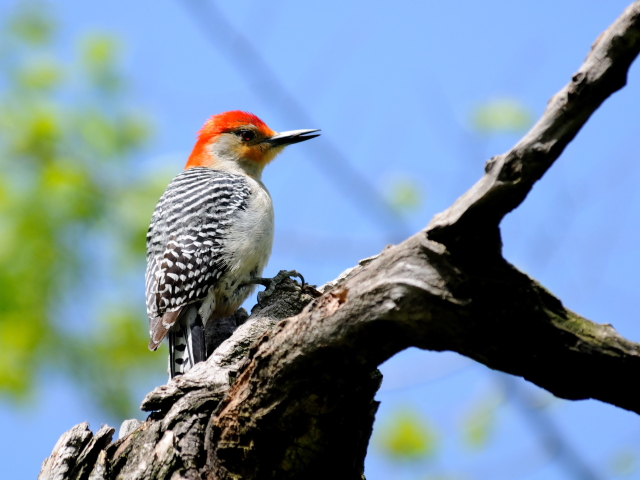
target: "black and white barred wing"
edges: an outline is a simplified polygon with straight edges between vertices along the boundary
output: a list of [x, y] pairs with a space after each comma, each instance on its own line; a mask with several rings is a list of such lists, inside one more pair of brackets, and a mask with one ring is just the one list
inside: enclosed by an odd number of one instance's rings
[[238, 212], [246, 208], [250, 192], [248, 184], [242, 176], [203, 167], [196, 167], [184, 171], [173, 180], [160, 200], [153, 215], [147, 238], [147, 260], [146, 289], [147, 311], [150, 321], [151, 341], [148, 348], [155, 350], [172, 326], [179, 318], [184, 306], [204, 299], [210, 289], [228, 269], [224, 261], [224, 240]]

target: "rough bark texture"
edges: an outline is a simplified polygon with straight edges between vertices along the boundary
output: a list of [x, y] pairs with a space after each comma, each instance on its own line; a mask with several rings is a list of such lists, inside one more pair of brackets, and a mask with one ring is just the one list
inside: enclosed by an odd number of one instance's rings
[[141, 408], [152, 413], [146, 423], [122, 425], [122, 439], [110, 444], [113, 429], [104, 426], [94, 437], [85, 423], [64, 434], [43, 466], [40, 479], [273, 479], [363, 478], [363, 463], [377, 405], [373, 398], [381, 380], [377, 366], [394, 354], [410, 346], [439, 351], [451, 349], [496, 369], [526, 378], [563, 399], [595, 398], [640, 414], [640, 393], [629, 387], [629, 379], [640, 376], [640, 346], [623, 338], [609, 325], [596, 324], [565, 308], [557, 298], [502, 258], [499, 225], [504, 215], [518, 206], [591, 115], [608, 96], [625, 85], [628, 68], [640, 50], [640, 0], [635, 2], [596, 42], [582, 67], [562, 91], [553, 97], [543, 117], [511, 151], [489, 160], [484, 177], [449, 209], [436, 217], [424, 231], [362, 263], [317, 291], [289, 280], [255, 308], [248, 320], [235, 319], [221, 332], [208, 335], [216, 343], [240, 325], [206, 362], [147, 395]]

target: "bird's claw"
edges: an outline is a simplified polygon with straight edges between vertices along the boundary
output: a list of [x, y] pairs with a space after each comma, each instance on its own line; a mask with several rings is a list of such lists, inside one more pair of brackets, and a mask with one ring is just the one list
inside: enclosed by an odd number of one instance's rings
[[259, 303], [266, 298], [273, 294], [277, 285], [287, 278], [294, 277], [300, 278], [301, 282], [301, 291], [303, 290], [306, 284], [304, 277], [300, 273], [295, 270], [281, 270], [274, 278], [257, 278], [253, 281], [266, 287], [264, 291], [258, 293], [258, 301]]

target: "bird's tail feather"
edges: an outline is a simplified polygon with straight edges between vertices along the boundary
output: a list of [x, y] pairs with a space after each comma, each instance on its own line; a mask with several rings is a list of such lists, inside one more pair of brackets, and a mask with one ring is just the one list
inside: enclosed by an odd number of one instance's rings
[[195, 364], [206, 360], [206, 352], [204, 330], [204, 326], [201, 318], [199, 314], [197, 305], [191, 305], [186, 313], [181, 316], [179, 321], [169, 332], [169, 345], [170, 349], [169, 366], [171, 378], [188, 372]]

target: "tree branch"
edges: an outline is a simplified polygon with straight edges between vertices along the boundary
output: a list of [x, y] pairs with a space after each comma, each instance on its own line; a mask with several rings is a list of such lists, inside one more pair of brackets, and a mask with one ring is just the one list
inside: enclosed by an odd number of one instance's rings
[[[317, 426], [330, 421], [319, 405], [335, 405], [374, 368], [395, 353], [411, 346], [432, 350], [452, 350], [475, 359], [490, 367], [524, 377], [560, 397], [572, 399], [596, 398], [640, 413], [640, 394], [629, 389], [629, 380], [640, 374], [640, 346], [619, 336], [611, 326], [595, 324], [564, 308], [560, 302], [536, 282], [503, 261], [487, 265], [487, 273], [468, 272], [458, 266], [448, 251], [421, 233], [398, 246], [387, 250], [344, 282], [311, 304], [299, 315], [279, 323], [268, 339], [264, 341], [212, 418], [212, 437], [208, 448], [214, 476], [221, 478], [259, 478], [264, 470], [279, 472], [272, 478], [285, 478], [286, 465], [304, 452], [294, 446], [321, 437]], [[313, 419], [313, 426], [299, 433], [287, 450], [274, 455], [274, 433], [294, 414]], [[250, 469], [249, 455], [274, 462]]]
[[497, 247], [498, 226], [503, 217], [518, 206], [523, 201], [535, 182], [540, 179], [603, 101], [626, 84], [628, 69], [640, 51], [640, 4], [636, 1], [604, 32], [598, 37], [584, 63], [566, 86], [551, 99], [542, 117], [532, 128], [509, 152], [492, 158], [486, 165], [486, 172], [482, 179], [445, 211], [435, 216], [427, 228], [430, 238], [453, 248], [459, 243], [467, 245], [481, 241], [493, 248]]
[[[604, 99], [624, 85], [628, 68], [640, 51], [640, 4], [638, 0], [598, 39], [582, 67], [567, 86], [551, 100], [542, 118], [512, 150], [489, 161], [484, 177], [445, 212], [435, 217], [427, 229], [367, 260], [324, 287], [320, 298], [313, 298], [312, 289], [302, 293], [292, 280], [256, 308], [249, 319], [204, 363], [146, 396], [142, 407], [153, 412], [141, 427], [100, 451], [73, 446], [87, 442], [72, 431], [60, 440], [39, 478], [152, 479], [160, 478], [279, 479], [362, 478], [364, 458], [377, 405], [373, 398], [381, 380], [377, 365], [409, 346], [439, 351], [454, 350], [490, 367], [524, 377], [560, 397], [571, 399], [595, 398], [640, 414], [640, 394], [628, 386], [640, 373], [640, 345], [624, 339], [609, 325], [596, 324], [565, 308], [551, 293], [502, 258], [499, 225], [505, 214], [516, 208]], [[50, 473], [56, 464], [68, 465], [61, 476]]]

